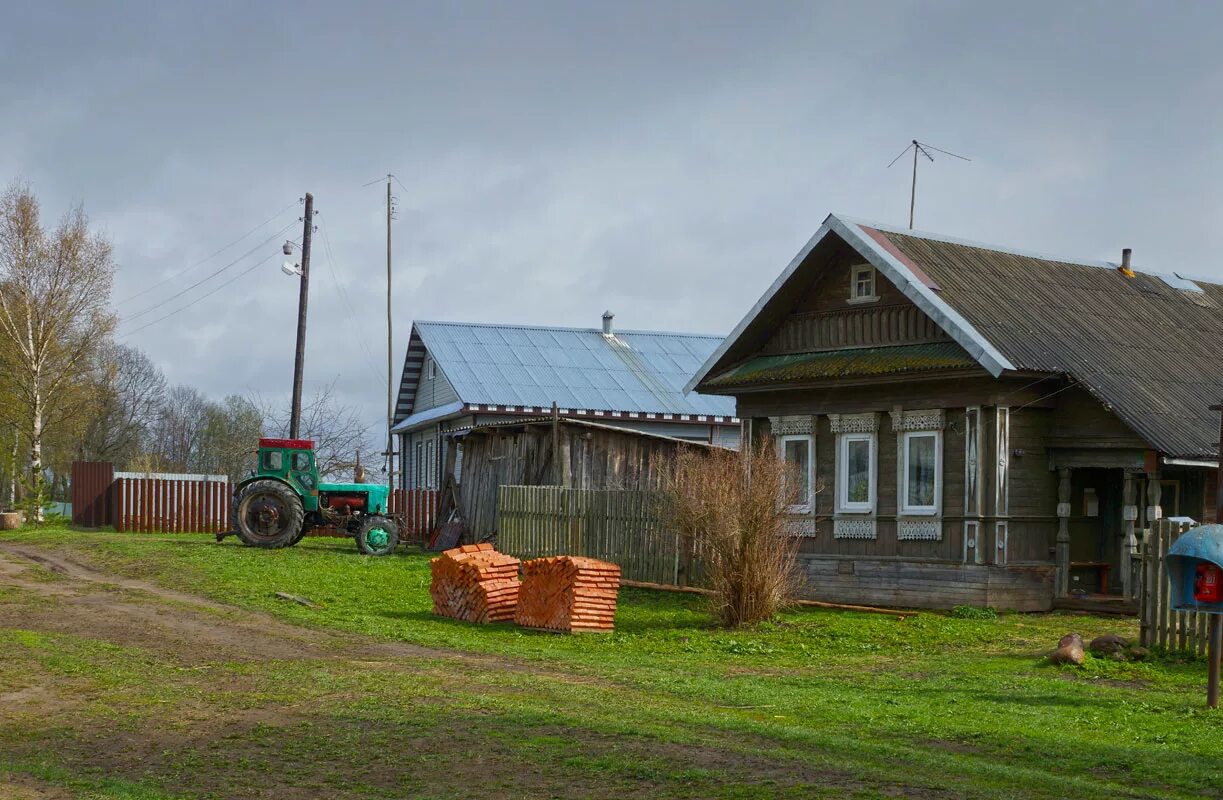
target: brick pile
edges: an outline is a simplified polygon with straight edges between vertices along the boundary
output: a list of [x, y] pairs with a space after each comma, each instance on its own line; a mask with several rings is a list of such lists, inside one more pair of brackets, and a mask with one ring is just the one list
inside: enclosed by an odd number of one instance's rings
[[436, 614], [470, 622], [486, 623], [512, 620], [519, 597], [518, 559], [494, 550], [493, 545], [485, 544], [467, 545], [445, 551], [431, 562], [432, 580], [430, 590]]
[[570, 632], [607, 631], [613, 630], [621, 568], [615, 564], [584, 557], [558, 556], [531, 560], [523, 563], [523, 574], [514, 621], [520, 626]]

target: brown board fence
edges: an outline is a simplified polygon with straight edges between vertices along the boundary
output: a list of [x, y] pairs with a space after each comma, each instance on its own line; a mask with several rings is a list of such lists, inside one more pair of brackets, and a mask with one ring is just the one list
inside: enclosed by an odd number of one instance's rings
[[111, 487], [114, 481], [114, 471], [112, 463], [104, 462], [74, 461], [71, 466], [71, 488], [72, 520], [74, 524], [86, 527], [99, 527], [110, 524], [113, 516]]
[[500, 486], [499, 491], [497, 549], [523, 559], [557, 555], [577, 555], [595, 558], [619, 564], [624, 579], [674, 585], [687, 585], [696, 582], [695, 563], [686, 552], [680, 537], [665, 526], [660, 511], [658, 494], [646, 491], [575, 489], [553, 486]]
[[[162, 473], [116, 473], [108, 462], [73, 462], [71, 491], [74, 523], [86, 527], [113, 525], [118, 531], [152, 533], [175, 532], [217, 533], [230, 530], [233, 484], [223, 475], [197, 475]], [[398, 515], [403, 525], [401, 542], [426, 541], [435, 523], [439, 493], [435, 490], [396, 490], [391, 491], [388, 501], [390, 514]], [[316, 528], [310, 535], [345, 536], [349, 534], [330, 528]]]
[[179, 532], [218, 533], [229, 529], [231, 490], [228, 480], [222, 477], [162, 476], [151, 475], [147, 477], [120, 476], [114, 480], [113, 493], [115, 510], [114, 525], [117, 530], [148, 533]]
[[1192, 526], [1165, 520], [1159, 520], [1144, 532], [1141, 550], [1142, 577], [1139, 598], [1141, 644], [1148, 647], [1156, 646], [1163, 649], [1204, 655], [1206, 651], [1209, 614], [1194, 612], [1172, 611], [1166, 556], [1171, 544]]

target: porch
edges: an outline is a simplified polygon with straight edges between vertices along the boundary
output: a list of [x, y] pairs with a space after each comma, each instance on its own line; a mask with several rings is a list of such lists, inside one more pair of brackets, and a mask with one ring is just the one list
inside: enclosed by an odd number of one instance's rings
[[1160, 458], [1153, 451], [1060, 449], [1051, 451], [1050, 460], [1058, 479], [1057, 532], [1054, 550], [1056, 567], [1055, 607], [1106, 613], [1136, 613], [1140, 580], [1138, 553], [1143, 531], [1162, 518], [1187, 518], [1200, 522], [1213, 514], [1213, 494], [1216, 470], [1204, 464], [1189, 464]]

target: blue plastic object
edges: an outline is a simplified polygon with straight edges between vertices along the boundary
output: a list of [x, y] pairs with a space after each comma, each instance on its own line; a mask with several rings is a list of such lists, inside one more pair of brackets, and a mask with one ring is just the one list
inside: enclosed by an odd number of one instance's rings
[[1194, 599], [1194, 582], [1197, 566], [1204, 562], [1214, 564], [1223, 569], [1223, 525], [1211, 524], [1190, 529], [1180, 536], [1169, 548], [1167, 560], [1171, 592], [1171, 608], [1177, 611], [1194, 611], [1223, 614], [1223, 603], [1200, 603]]

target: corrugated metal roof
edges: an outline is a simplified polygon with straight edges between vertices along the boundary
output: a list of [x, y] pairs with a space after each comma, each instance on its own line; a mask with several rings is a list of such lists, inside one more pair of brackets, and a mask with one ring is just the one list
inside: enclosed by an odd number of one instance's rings
[[555, 401], [562, 408], [626, 412], [735, 416], [734, 398], [683, 392], [684, 384], [723, 340], [718, 336], [638, 331], [618, 331], [607, 337], [598, 329], [522, 326], [442, 322], [416, 322], [414, 330], [464, 403], [515, 406], [548, 407]]
[[1155, 448], [1172, 457], [1210, 458], [1218, 452], [1218, 417], [1208, 406], [1223, 399], [1223, 373], [1215, 368], [1218, 353], [1223, 350], [1223, 285], [1193, 277], [1181, 268], [1124, 276], [1112, 262], [1068, 259], [861, 221], [833, 214], [826, 221], [728, 337], [695, 373], [691, 385], [712, 386], [717, 377], [753, 354], [807, 286], [818, 264], [817, 251], [839, 240], [857, 250], [993, 376], [1020, 370], [1061, 374], [1081, 386]]
[[1219, 417], [1207, 407], [1223, 399], [1223, 374], [1214, 368], [1223, 345], [1223, 286], [1196, 280], [1197, 292], [1178, 288], [1157, 275], [1139, 272], [1131, 279], [1107, 264], [1058, 261], [1004, 250], [888, 231], [886, 237], [941, 284], [940, 298], [958, 311], [1019, 369], [1063, 373], [1077, 381], [1143, 438], [1169, 456], [1203, 456], [1217, 452]]
[[721, 388], [787, 381], [811, 380], [862, 375], [902, 374], [932, 370], [977, 367], [977, 362], [955, 342], [937, 343], [813, 352], [797, 354], [755, 357], [707, 382], [708, 386]]

